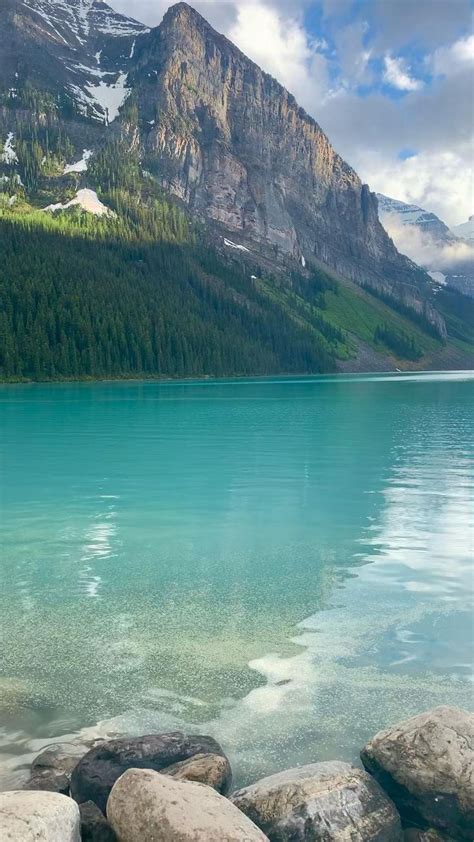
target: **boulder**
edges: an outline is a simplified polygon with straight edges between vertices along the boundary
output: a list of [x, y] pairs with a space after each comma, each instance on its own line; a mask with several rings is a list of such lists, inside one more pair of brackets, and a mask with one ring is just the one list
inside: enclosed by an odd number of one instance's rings
[[50, 745], [32, 761], [30, 778], [23, 788], [30, 790], [45, 790], [68, 795], [70, 786], [70, 778], [73, 770], [81, 758], [89, 749], [87, 745], [70, 742]]
[[80, 825], [79, 808], [71, 799], [59, 793], [27, 791], [21, 790], [0, 793], [0, 839], [11, 842], [80, 842]]
[[79, 805], [81, 828], [81, 838], [82, 842], [117, 842], [117, 836], [99, 808], [94, 802], [89, 801]]
[[270, 776], [234, 793], [230, 800], [265, 832], [272, 842], [318, 842], [330, 842], [349, 839], [353, 842], [400, 842], [403, 838], [400, 819], [395, 807], [372, 777], [362, 770], [342, 762], [321, 762], [300, 767]]
[[109, 741], [91, 750], [79, 761], [71, 776], [71, 795], [79, 803], [91, 800], [105, 813], [107, 799], [116, 780], [126, 771], [131, 768], [150, 769], [159, 772], [167, 767], [188, 759], [197, 754], [214, 754], [225, 756], [220, 746], [212, 737], [197, 735], [186, 735], [181, 732], [172, 732], [156, 735], [149, 735], [136, 738], [128, 738]]
[[232, 773], [229, 761], [225, 756], [213, 754], [197, 754], [189, 759], [174, 764], [162, 770], [162, 774], [170, 776], [177, 780], [187, 780], [205, 784], [212, 787], [218, 792], [222, 794], [227, 794], [230, 788], [232, 777]]
[[264, 842], [267, 838], [255, 825], [228, 800], [209, 787], [195, 782], [174, 780], [170, 777], [150, 770], [130, 769], [123, 774], [114, 785], [107, 804], [107, 817], [121, 842], [245, 842]]
[[456, 838], [474, 840], [474, 715], [453, 707], [442, 706], [420, 715], [413, 717], [377, 734], [363, 749], [361, 755], [364, 766], [379, 782], [396, 804], [406, 824], [432, 827]]
[[40, 772], [32, 773], [29, 779], [23, 786], [23, 790], [37, 790], [54, 792], [68, 796], [70, 789], [70, 777], [53, 770], [45, 770]]

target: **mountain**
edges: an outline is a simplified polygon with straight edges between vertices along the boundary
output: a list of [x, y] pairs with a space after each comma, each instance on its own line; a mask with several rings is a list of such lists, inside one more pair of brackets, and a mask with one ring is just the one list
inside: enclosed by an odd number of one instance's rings
[[471, 215], [466, 222], [453, 227], [451, 230], [454, 235], [458, 238], [461, 238], [473, 243], [474, 245], [474, 215]]
[[[387, 232], [393, 239], [398, 249], [428, 271], [429, 275], [436, 283], [454, 288], [466, 295], [474, 297], [474, 219], [452, 230], [434, 214], [412, 204], [408, 204], [377, 193], [379, 208], [379, 217]], [[469, 231], [472, 237], [469, 241]]]
[[395, 215], [403, 225], [416, 226], [419, 230], [428, 235], [433, 242], [443, 244], [451, 243], [455, 240], [455, 236], [451, 232], [447, 225], [437, 216], [433, 213], [425, 210], [417, 205], [407, 204], [401, 201], [391, 198], [377, 192], [379, 215], [382, 222], [385, 217]]
[[28, 3], [15, 0], [0, 0], [0, 11], [2, 22], [0, 61], [0, 81], [8, 90], [11, 96], [15, 97], [18, 86], [27, 83], [55, 96], [64, 108], [68, 105], [78, 113], [100, 122], [109, 122], [116, 118], [127, 94], [125, 82], [137, 39], [148, 31], [142, 24], [118, 14], [100, 0], [32, 0]]
[[[183, 2], [169, 9], [159, 27], [151, 29], [117, 13], [100, 0], [0, 0], [0, 229], [6, 244], [34, 233], [37, 250], [27, 278], [13, 248], [9, 248], [16, 291], [4, 276], [4, 294], [10, 302], [4, 334], [9, 336], [8, 374], [30, 376], [44, 365], [50, 376], [107, 373], [238, 373], [254, 371], [314, 370], [405, 365], [463, 365], [468, 353], [462, 305], [446, 293], [434, 293], [432, 279], [410, 259], [399, 253], [378, 219], [377, 198], [339, 156], [318, 124], [296, 104], [295, 98]], [[27, 334], [33, 320], [22, 304], [21, 283], [26, 283], [30, 307], [43, 296], [38, 277], [46, 279], [55, 329], [41, 322], [48, 317], [44, 301], [34, 327], [44, 357], [39, 359]], [[165, 351], [140, 325], [132, 290], [137, 282], [157, 320], [150, 329], [154, 335], [167, 319], [174, 325]], [[117, 304], [98, 314], [111, 281], [111, 262], [119, 274], [123, 300], [130, 301], [137, 338], [129, 335], [125, 311]], [[63, 326], [70, 287], [81, 300], [70, 348]], [[79, 279], [101, 265], [104, 279], [91, 286]], [[81, 250], [81, 262], [67, 270], [71, 242]], [[212, 360], [203, 350], [207, 328], [217, 350]], [[232, 322], [237, 358], [224, 339]], [[55, 253], [64, 273], [51, 285]], [[171, 348], [180, 346], [180, 364], [173, 368]], [[156, 310], [158, 289], [164, 296], [161, 309]], [[78, 323], [89, 337], [86, 351]], [[62, 337], [62, 360], [59, 364], [58, 337]], [[186, 320], [199, 327], [189, 333]], [[171, 266], [176, 282], [169, 287]], [[152, 266], [153, 277], [141, 277]]]

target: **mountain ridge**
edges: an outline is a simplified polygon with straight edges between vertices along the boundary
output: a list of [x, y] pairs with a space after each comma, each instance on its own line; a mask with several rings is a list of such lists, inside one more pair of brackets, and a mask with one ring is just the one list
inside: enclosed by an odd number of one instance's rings
[[[222, 296], [226, 264], [229, 268], [230, 299], [264, 319], [264, 308], [278, 308], [296, 342], [315, 342], [316, 355], [304, 352], [302, 371], [311, 370], [311, 358], [316, 366], [349, 365], [362, 342], [374, 357], [392, 354], [400, 365], [412, 365], [442, 351], [452, 330], [459, 340], [460, 365], [466, 352], [461, 306], [436, 290], [427, 274], [399, 252], [379, 222], [376, 197], [334, 149], [316, 120], [299, 107], [293, 95], [215, 30], [193, 9], [183, 2], [171, 8], [160, 25], [152, 29], [118, 15], [101, 0], [29, 0], [0, 0], [0, 6], [16, 10], [0, 37], [0, 47], [11, 36], [11, 45], [0, 60], [0, 218], [28, 228], [35, 225], [46, 243], [48, 230], [75, 238], [81, 227], [88, 231], [88, 248], [97, 252], [97, 263], [108, 265], [106, 242], [115, 243], [119, 230], [134, 254], [155, 236], [158, 243], [168, 230], [167, 220], [182, 213], [186, 236], [175, 245], [184, 253], [180, 269], [207, 278], [198, 296], [212, 283]], [[50, 8], [54, 7], [54, 26], [62, 38], [67, 34], [58, 17], [73, 10], [73, 33], [66, 46], [31, 22], [35, 12], [51, 19]], [[214, 256], [210, 273], [203, 252], [195, 249], [199, 239]], [[30, 73], [27, 58], [40, 50], [43, 62]], [[102, 33], [94, 22], [99, 13], [109, 24]], [[280, 355], [282, 370], [296, 363]], [[67, 353], [72, 360], [81, 352], [77, 348]]]
[[[418, 264], [424, 267], [436, 283], [449, 286], [470, 297], [474, 297], [474, 228], [469, 221], [451, 229], [436, 215], [416, 205], [409, 204], [377, 193], [379, 205], [379, 218], [401, 252], [405, 253]], [[472, 230], [472, 240], [468, 238]]]

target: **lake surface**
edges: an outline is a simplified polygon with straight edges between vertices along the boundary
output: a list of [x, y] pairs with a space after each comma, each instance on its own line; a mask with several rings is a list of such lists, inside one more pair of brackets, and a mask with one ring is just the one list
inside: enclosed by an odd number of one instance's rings
[[396, 720], [441, 703], [472, 706], [472, 512], [474, 481], [471, 415], [474, 393], [473, 372], [169, 383], [142, 382], [11, 386], [1, 388], [0, 788], [19, 784], [31, 756], [46, 744], [65, 736], [148, 732], [179, 727], [215, 735], [229, 752], [239, 783], [296, 764], [328, 758], [355, 759], [368, 736]]

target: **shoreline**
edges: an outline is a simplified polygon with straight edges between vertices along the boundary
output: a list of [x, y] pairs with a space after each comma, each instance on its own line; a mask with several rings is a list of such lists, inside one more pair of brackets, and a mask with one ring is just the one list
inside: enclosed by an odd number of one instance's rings
[[21, 789], [0, 792], [0, 823], [12, 842], [24, 842], [25, 821], [30, 830], [53, 842], [143, 842], [151, 839], [164, 842], [215, 842], [218, 838], [230, 842], [311, 842], [351, 838], [355, 842], [466, 842], [474, 835], [473, 795], [470, 787], [474, 762], [474, 716], [466, 710], [444, 704], [391, 725], [370, 737], [360, 750], [360, 766], [338, 760], [313, 758], [309, 763], [256, 779], [242, 788], [234, 786], [233, 769], [225, 747], [212, 736], [179, 731], [149, 733], [139, 737], [54, 743], [41, 751], [31, 762], [29, 779]]
[[474, 368], [450, 369], [409, 369], [369, 370], [365, 371], [351, 370], [317, 373], [292, 373], [225, 375], [220, 376], [208, 375], [184, 377], [172, 377], [155, 375], [145, 376], [141, 374], [136, 376], [98, 377], [68, 378], [39, 380], [27, 379], [16, 379], [0, 380], [0, 387], [11, 386], [82, 385], [112, 384], [121, 383], [151, 383], [163, 385], [216, 383], [225, 385], [229, 381], [235, 382], [254, 381], [258, 383], [269, 381], [294, 379], [299, 381], [323, 378], [354, 379], [365, 377], [370, 377], [374, 379], [391, 376], [396, 377], [400, 375], [408, 377], [426, 374], [474, 374]]

